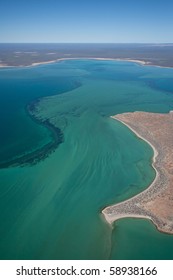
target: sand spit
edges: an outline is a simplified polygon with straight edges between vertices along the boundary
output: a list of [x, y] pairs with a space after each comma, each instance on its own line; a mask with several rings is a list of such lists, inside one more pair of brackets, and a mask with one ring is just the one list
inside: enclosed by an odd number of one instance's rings
[[158, 230], [166, 233], [173, 234], [173, 111], [171, 111], [167, 114], [150, 113], [144, 112], [124, 113], [111, 117], [121, 122], [130, 128], [138, 137], [143, 139], [152, 146], [154, 153], [153, 161], [152, 165], [156, 172], [156, 176], [153, 182], [146, 190], [135, 196], [129, 199], [111, 206], [106, 207], [102, 212], [108, 223], [112, 223], [121, 218], [131, 217], [134, 218], [145, 218], [149, 219], [154, 223]]

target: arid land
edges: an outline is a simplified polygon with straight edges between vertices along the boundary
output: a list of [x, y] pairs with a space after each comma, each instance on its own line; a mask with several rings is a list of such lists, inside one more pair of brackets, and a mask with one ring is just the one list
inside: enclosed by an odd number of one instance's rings
[[144, 112], [124, 113], [111, 117], [121, 122], [127, 126], [139, 137], [143, 139], [151, 145], [154, 151], [153, 163], [152, 165], [156, 172], [156, 177], [150, 186], [145, 190], [139, 194], [129, 199], [111, 206], [106, 207], [102, 212], [105, 218], [110, 224], [119, 219], [128, 217], [137, 218], [144, 218], [149, 219], [154, 223], [158, 230], [166, 233], [173, 234], [173, 111], [171, 111], [167, 114], [152, 113]]
[[59, 44], [4, 44], [0, 43], [0, 67], [9, 67], [13, 66], [18, 67], [31, 66], [35, 66], [41, 64], [56, 62], [62, 60], [72, 58], [70, 59], [82, 58], [80, 59], [99, 58], [108, 60], [111, 59], [125, 60], [129, 61], [138, 62], [147, 65], [152, 65], [164, 67], [173, 67], [173, 44], [83, 44]]

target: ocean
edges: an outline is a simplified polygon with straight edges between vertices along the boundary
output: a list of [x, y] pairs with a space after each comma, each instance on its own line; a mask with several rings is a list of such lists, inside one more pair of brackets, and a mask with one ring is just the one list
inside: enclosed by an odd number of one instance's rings
[[[145, 142], [137, 137], [126, 127], [117, 121], [110, 118], [111, 115], [127, 112], [140, 111], [168, 113], [173, 107], [173, 69], [150, 66], [142, 66], [136, 63], [121, 61], [107, 61], [84, 59], [66, 60], [56, 63], [32, 67], [6, 68], [0, 68], [0, 115], [1, 119], [0, 128], [1, 133], [0, 146], [0, 259], [132, 259], [173, 259], [173, 236], [158, 232], [151, 222], [138, 219], [123, 219], [113, 224], [113, 228], [107, 224], [100, 211], [108, 205], [127, 199], [145, 189], [154, 180], [155, 172], [151, 165], [153, 153], [152, 148]], [[55, 131], [50, 130], [50, 124], [61, 132], [61, 141], [56, 145], [51, 145], [55, 141]]]

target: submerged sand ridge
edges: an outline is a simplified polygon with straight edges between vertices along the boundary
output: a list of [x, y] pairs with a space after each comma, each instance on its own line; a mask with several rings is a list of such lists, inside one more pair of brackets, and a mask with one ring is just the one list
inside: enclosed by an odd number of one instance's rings
[[111, 223], [121, 218], [129, 217], [150, 219], [155, 224], [159, 231], [162, 231], [168, 233], [173, 234], [173, 111], [171, 111], [167, 114], [163, 114], [143, 112], [125, 113], [113, 116], [111, 117], [121, 122], [130, 128], [138, 137], [143, 139], [151, 145], [154, 151], [153, 163], [152, 165], [156, 172], [156, 176], [153, 182], [146, 190], [135, 196], [129, 199], [111, 206], [106, 207], [102, 212], [106, 220]]

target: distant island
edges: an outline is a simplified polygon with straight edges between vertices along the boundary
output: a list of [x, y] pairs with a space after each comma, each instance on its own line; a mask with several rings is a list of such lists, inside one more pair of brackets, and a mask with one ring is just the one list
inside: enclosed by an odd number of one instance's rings
[[15, 66], [28, 66], [55, 62], [61, 59], [88, 58], [116, 59], [125, 60], [130, 60], [139, 62], [141, 61], [147, 65], [153, 65], [165, 67], [173, 67], [173, 44], [76, 44], [32, 44], [10, 44], [0, 43], [0, 67]]
[[151, 220], [155, 224], [159, 231], [173, 234], [173, 194], [172, 190], [173, 184], [173, 143], [172, 139], [173, 133], [173, 110], [168, 114], [164, 114], [143, 112], [125, 113], [113, 116], [112, 118], [121, 122], [130, 128], [138, 137], [143, 139], [152, 146], [154, 151], [153, 166], [156, 172], [155, 180], [152, 183], [148, 188], [139, 194], [125, 201], [105, 208], [102, 212], [107, 221], [111, 223], [121, 218], [129, 217], [138, 218], [146, 218]]

